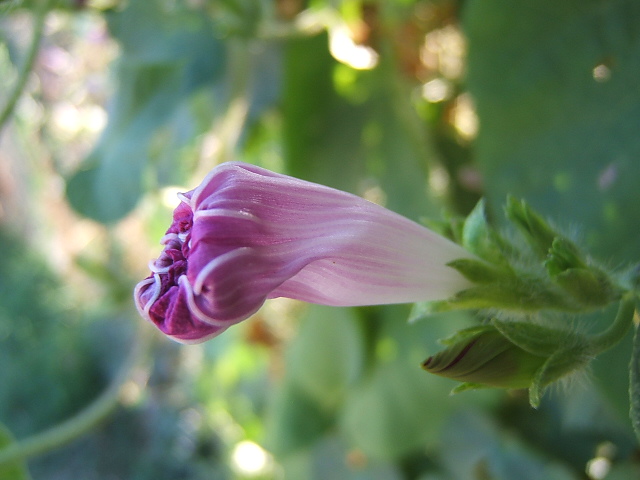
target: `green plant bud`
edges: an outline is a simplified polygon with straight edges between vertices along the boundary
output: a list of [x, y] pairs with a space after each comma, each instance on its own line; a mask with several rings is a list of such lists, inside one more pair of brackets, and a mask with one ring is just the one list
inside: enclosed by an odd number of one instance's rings
[[425, 370], [431, 373], [463, 382], [501, 388], [525, 388], [529, 387], [537, 371], [544, 365], [546, 358], [526, 351], [510, 341], [491, 325], [477, 329], [467, 331], [468, 335], [460, 335], [460, 340], [450, 345], [446, 349], [427, 359], [422, 365]]
[[464, 330], [445, 341], [446, 349], [428, 358], [422, 365], [425, 370], [434, 374], [466, 383], [453, 390], [457, 392], [471, 388], [487, 387], [508, 388], [529, 388], [532, 406], [538, 406], [541, 395], [545, 387], [565, 375], [586, 365], [591, 357], [590, 343], [583, 337], [573, 333], [521, 322], [503, 322], [495, 320], [489, 325]]
[[524, 201], [519, 201], [512, 197], [508, 197], [505, 209], [507, 216], [524, 234], [527, 240], [541, 258], [545, 258], [555, 239], [559, 234], [538, 214]]

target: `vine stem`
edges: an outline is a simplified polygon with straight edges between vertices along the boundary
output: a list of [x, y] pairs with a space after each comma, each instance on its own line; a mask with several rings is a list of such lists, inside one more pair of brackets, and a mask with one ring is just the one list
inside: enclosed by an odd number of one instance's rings
[[45, 20], [54, 0], [42, 0], [38, 3], [34, 13], [34, 25], [32, 38], [23, 63], [19, 71], [18, 77], [14, 86], [7, 98], [6, 103], [0, 112], [0, 133], [13, 112], [18, 101], [25, 87], [30, 74], [38, 52], [43, 33]]
[[21, 461], [31, 457], [39, 455], [68, 443], [88, 432], [107, 417], [118, 407], [123, 386], [129, 382], [139, 369], [144, 360], [148, 345], [147, 335], [141, 329], [132, 343], [131, 350], [121, 369], [104, 392], [89, 405], [72, 417], [42, 432], [22, 440], [15, 442], [0, 450], [0, 466], [13, 462]]

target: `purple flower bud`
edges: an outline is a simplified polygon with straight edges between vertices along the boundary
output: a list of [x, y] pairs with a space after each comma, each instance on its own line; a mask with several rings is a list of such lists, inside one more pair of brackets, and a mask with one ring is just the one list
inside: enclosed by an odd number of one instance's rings
[[444, 299], [471, 285], [459, 272], [445, 265], [451, 260], [472, 256], [459, 246], [408, 219], [354, 195], [238, 162], [229, 162], [216, 167], [196, 189], [179, 196], [182, 202], [174, 211], [173, 223], [161, 241], [165, 248], [159, 258], [150, 264], [151, 275], [137, 285], [134, 296], [139, 312], [167, 335], [184, 344], [205, 341], [255, 313], [268, 298], [285, 297], [323, 305], [342, 306], [372, 305]]

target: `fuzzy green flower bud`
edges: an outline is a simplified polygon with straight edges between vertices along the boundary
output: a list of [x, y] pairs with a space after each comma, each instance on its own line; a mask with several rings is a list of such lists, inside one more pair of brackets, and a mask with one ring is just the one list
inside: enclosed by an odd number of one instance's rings
[[422, 365], [425, 370], [434, 374], [464, 382], [499, 388], [525, 388], [529, 386], [535, 373], [544, 363], [546, 359], [541, 356], [534, 355], [518, 347], [501, 334], [495, 327], [489, 325], [462, 331], [452, 339], [455, 343], [449, 345], [446, 349], [427, 359]]
[[444, 341], [446, 349], [428, 358], [422, 365], [425, 370], [431, 373], [463, 382], [454, 392], [481, 387], [491, 387], [515, 389], [520, 388], [529, 388], [531, 405], [538, 406], [544, 387], [571, 372], [586, 365], [590, 358], [590, 343], [583, 337], [574, 333], [547, 328], [538, 325], [516, 322], [503, 322], [494, 320], [491, 324], [464, 330]]

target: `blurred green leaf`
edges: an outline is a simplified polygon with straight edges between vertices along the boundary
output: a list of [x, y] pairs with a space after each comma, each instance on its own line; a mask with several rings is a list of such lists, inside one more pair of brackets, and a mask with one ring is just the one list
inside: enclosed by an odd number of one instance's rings
[[289, 347], [287, 355], [287, 368], [292, 380], [310, 396], [327, 408], [335, 408], [343, 400], [348, 388], [360, 377], [365, 361], [365, 347], [363, 333], [353, 309], [325, 307], [313, 305], [308, 308], [307, 315], [302, 321], [298, 332]]
[[475, 99], [481, 127], [477, 142], [477, 159], [484, 174], [487, 194], [492, 207], [497, 208], [508, 194], [526, 198], [536, 209], [561, 221], [584, 226], [588, 248], [619, 260], [637, 257], [640, 253], [635, 226], [640, 222], [640, 193], [636, 180], [640, 174], [640, 138], [637, 134], [640, 124], [640, 92], [637, 87], [637, 79], [640, 74], [640, 30], [637, 19], [640, 14], [640, 3], [633, 0], [598, 1], [570, 0], [559, 3], [552, 0], [528, 0], [516, 3], [506, 0], [487, 2], [473, 0], [466, 7], [464, 24], [469, 43], [468, 62], [468, 86]]
[[449, 335], [458, 328], [467, 327], [469, 320], [465, 315], [453, 314], [444, 314], [425, 321], [408, 325], [403, 321], [407, 315], [407, 308], [403, 306], [383, 307], [380, 312], [383, 316], [376, 333], [375, 360], [366, 376], [350, 390], [341, 415], [341, 427], [347, 438], [367, 455], [377, 459], [396, 460], [416, 451], [437, 440], [446, 419], [462, 401], [483, 403], [492, 397], [494, 392], [487, 391], [470, 393], [465, 396], [450, 396], [449, 392], [457, 383], [425, 373], [420, 367], [425, 358], [439, 350], [438, 339]]
[[[18, 461], [0, 465], [0, 480], [28, 480], [31, 478], [24, 462]], [[0, 422], [0, 451], [4, 448], [12, 444], [14, 440], [9, 430]]]
[[[222, 76], [224, 65], [224, 51], [219, 39], [215, 36], [211, 20], [202, 12], [179, 3], [169, 5], [159, 0], [135, 0], [128, 3], [127, 8], [110, 13], [107, 18], [110, 31], [124, 50], [116, 67], [118, 89], [110, 110], [109, 122], [98, 144], [77, 173], [68, 180], [67, 195], [73, 207], [82, 214], [104, 223], [114, 222], [126, 215], [135, 205], [143, 191], [145, 174], [154, 164], [153, 145], [154, 135], [167, 124], [177, 131], [190, 123], [171, 124], [180, 108], [200, 88], [207, 86], [211, 88]], [[166, 154], [165, 148], [159, 148], [157, 155]], [[175, 158], [172, 163], [176, 171], [180, 171]], [[196, 128], [186, 137], [193, 137], [197, 132]], [[172, 134], [164, 131], [163, 136]]]
[[397, 459], [425, 445], [431, 441], [435, 441], [446, 418], [451, 412], [453, 405], [449, 396], [450, 385], [422, 372], [417, 365], [413, 368], [404, 362], [395, 362], [379, 365], [365, 382], [352, 390], [343, 410], [343, 424], [347, 437], [351, 440], [368, 455], [387, 460]]
[[[327, 35], [320, 35], [310, 38], [297, 39], [289, 43], [285, 57], [285, 73], [283, 82], [284, 152], [288, 174], [362, 195], [368, 191], [379, 195], [387, 207], [415, 220], [434, 210], [425, 193], [428, 157], [434, 154], [418, 118], [405, 97], [402, 82], [390, 65], [382, 64], [372, 71], [357, 71], [336, 62], [329, 53]], [[344, 89], [357, 92], [357, 98], [352, 98]], [[341, 80], [340, 73], [345, 70], [349, 73]]]
[[[291, 40], [286, 49], [284, 70], [285, 74], [283, 89], [284, 133], [284, 151], [289, 173], [295, 176], [330, 185], [336, 188], [353, 191], [363, 170], [364, 160], [359, 144], [364, 112], [362, 106], [352, 106], [336, 93], [333, 86], [332, 73], [336, 63], [328, 52], [328, 39], [326, 35], [319, 35], [314, 37]], [[313, 61], [306, 60], [312, 57]]]
[[274, 454], [284, 457], [306, 448], [318, 441], [332, 423], [332, 416], [316, 400], [301, 389], [295, 382], [285, 379], [284, 383], [275, 391], [271, 403], [266, 420], [267, 446]]
[[[18, 437], [27, 436], [70, 415], [86, 404], [103, 388], [106, 378], [94, 355], [99, 349], [88, 340], [91, 322], [82, 318], [82, 309], [72, 303], [60, 280], [41, 256], [28, 249], [23, 240], [0, 229], [0, 249], [4, 252], [0, 259], [0, 366], [0, 417]], [[114, 344], [103, 334], [100, 343], [113, 351]], [[122, 327], [114, 318], [110, 323]]]
[[356, 450], [349, 450], [344, 440], [335, 435], [329, 435], [312, 448], [293, 456], [286, 458], [283, 463], [284, 473], [284, 478], [311, 480], [401, 480], [405, 478], [399, 468], [390, 463], [381, 462], [364, 456]]
[[494, 420], [478, 411], [464, 410], [454, 415], [448, 420], [441, 439], [440, 453], [445, 470], [455, 479], [485, 478], [495, 480], [511, 480], [515, 479], [528, 480], [576, 480], [581, 477], [572, 475], [569, 469], [532, 449], [515, 437], [501, 430]]

